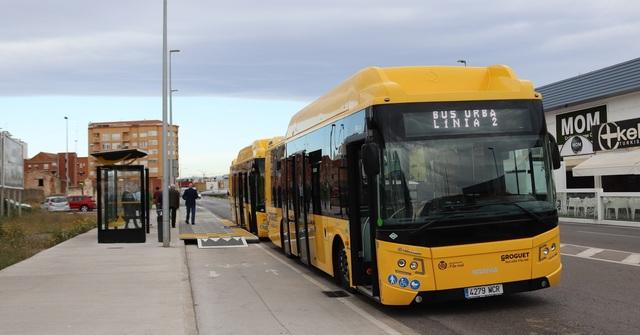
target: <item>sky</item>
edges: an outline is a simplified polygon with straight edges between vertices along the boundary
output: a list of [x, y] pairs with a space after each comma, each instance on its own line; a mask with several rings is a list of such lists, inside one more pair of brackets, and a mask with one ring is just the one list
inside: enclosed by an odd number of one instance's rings
[[[631, 59], [640, 57], [640, 1], [549, 0], [467, 1], [290, 0], [282, 1], [237, 0], [233, 1], [190, 0], [169, 0], [169, 46], [182, 52], [173, 54], [172, 86], [179, 90], [174, 97], [174, 120], [180, 127], [181, 176], [224, 174], [237, 151], [255, 139], [285, 134], [290, 116], [360, 69], [369, 66], [435, 65], [459, 65], [456, 60], [465, 59], [470, 67], [507, 63], [522, 78], [532, 80], [537, 87]], [[162, 115], [161, 89], [162, 71], [162, 0], [121, 0], [99, 1], [73, 0], [0, 0], [0, 127], [29, 143], [29, 154], [34, 155], [40, 151], [63, 152], [66, 145], [64, 116], [69, 116], [69, 149], [83, 155], [87, 154], [87, 124], [93, 121], [160, 119]]]

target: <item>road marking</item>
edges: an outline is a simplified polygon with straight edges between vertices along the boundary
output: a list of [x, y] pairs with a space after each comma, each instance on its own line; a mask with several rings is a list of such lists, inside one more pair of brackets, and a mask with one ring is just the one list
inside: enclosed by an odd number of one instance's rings
[[591, 260], [605, 262], [623, 265], [629, 266], [633, 266], [640, 267], [640, 264], [625, 263], [619, 262], [621, 261], [616, 261], [604, 259], [587, 257], [580, 257], [576, 255], [562, 253], [563, 256], [575, 257], [578, 258]]
[[589, 231], [576, 231], [582, 233], [594, 234], [610, 236], [622, 237], [633, 238], [640, 238], [640, 236], [625, 235], [621, 234], [606, 233]]
[[[571, 246], [583, 248], [588, 249], [593, 247], [582, 245], [570, 244], [566, 243], [568, 244], [561, 244], [561, 248], [563, 246]], [[602, 249], [605, 250], [616, 251], [624, 253], [634, 253], [634, 252], [622, 250], [614, 249]]]
[[581, 257], [588, 258], [597, 254], [603, 251], [604, 251], [604, 249], [594, 248], [588, 248], [588, 249], [581, 252], [575, 255], [577, 257]]
[[[345, 298], [335, 298], [356, 313], [382, 330], [387, 334], [392, 335], [403, 335], [385, 323], [377, 319], [372, 315], [366, 311], [359, 307], [355, 305], [350, 301]], [[255, 245], [260, 248], [266, 253], [273, 258], [279, 262], [283, 264], [319, 288], [323, 291], [329, 291], [330, 288], [304, 273], [292, 265], [279, 258], [270, 251], [269, 251], [261, 245]]]
[[220, 274], [219, 274], [215, 271], [211, 271], [210, 270], [209, 275], [211, 278], [216, 278], [220, 276]]
[[621, 261], [622, 263], [633, 264], [640, 264], [640, 254], [632, 254], [630, 255]]
[[[608, 249], [594, 248], [586, 246], [567, 244], [562, 243], [561, 247], [569, 246], [581, 248], [586, 249], [576, 254], [564, 253], [561, 252], [561, 255], [571, 257], [573, 257], [598, 261], [619, 264], [629, 266], [635, 266], [640, 267], [640, 254], [631, 252], [618, 250]], [[592, 257], [604, 251], [612, 251], [629, 255], [621, 261]]]

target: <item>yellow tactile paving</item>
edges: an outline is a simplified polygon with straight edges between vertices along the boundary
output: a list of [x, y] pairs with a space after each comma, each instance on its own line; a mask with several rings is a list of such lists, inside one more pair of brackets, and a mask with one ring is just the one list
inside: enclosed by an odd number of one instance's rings
[[179, 234], [179, 238], [183, 240], [188, 239], [198, 239], [213, 238], [236, 237], [244, 237], [247, 239], [257, 239], [256, 236], [243, 229], [239, 228], [231, 228], [231, 232], [219, 233], [183, 233]]

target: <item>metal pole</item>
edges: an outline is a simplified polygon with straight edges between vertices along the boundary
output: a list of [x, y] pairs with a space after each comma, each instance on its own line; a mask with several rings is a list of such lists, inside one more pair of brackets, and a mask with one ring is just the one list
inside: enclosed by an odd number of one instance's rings
[[[169, 68], [169, 124], [170, 128], [169, 128], [172, 133], [173, 128], [172, 107], [172, 96], [174, 92], [179, 90], [172, 89], [172, 53], [176, 53], [181, 51], [178, 49], [169, 50], [169, 62], [168, 66]], [[172, 186], [175, 182], [174, 166], [173, 162], [175, 158], [174, 152], [175, 146], [175, 136], [171, 136], [172, 140], [170, 150], [171, 152], [169, 160], [170, 179], [170, 183]]]
[[22, 206], [23, 194], [24, 190], [18, 190], [17, 196], [18, 206], [18, 216], [22, 216]]
[[69, 190], [69, 173], [68, 152], [68, 117], [66, 116], [63, 118], [65, 119], [66, 127], [66, 142], [65, 163], [65, 171], [66, 185], [65, 194], [67, 194], [68, 196]]
[[[171, 131], [173, 122], [172, 119], [172, 97], [173, 93], [172, 84], [172, 71], [171, 73], [172, 65], [172, 56], [173, 50], [169, 50], [168, 57], [169, 57], [168, 68], [168, 80], [169, 102], [169, 124], [168, 131]], [[172, 153], [172, 146], [167, 150], [171, 153], [167, 153], [168, 157], [169, 175], [169, 184], [172, 185], [173, 183], [173, 169], [172, 171], [173, 166], [172, 161], [173, 160]], [[168, 135], [170, 133], [166, 132], [164, 133]]]
[[168, 54], [167, 43], [167, 0], [163, 0], [163, 57], [162, 104], [163, 108], [162, 139], [162, 159], [163, 163], [162, 198], [162, 208], [163, 216], [162, 220], [163, 228], [163, 247], [170, 247], [169, 213], [169, 173], [167, 137], [168, 125], [167, 127], [168, 107], [168, 66], [167, 58]]

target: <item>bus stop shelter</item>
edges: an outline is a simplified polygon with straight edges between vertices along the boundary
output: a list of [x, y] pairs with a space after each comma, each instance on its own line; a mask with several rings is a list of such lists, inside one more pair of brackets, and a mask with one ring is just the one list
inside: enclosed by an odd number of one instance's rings
[[92, 156], [98, 160], [97, 173], [97, 185], [98, 243], [146, 243], [146, 235], [149, 231], [149, 189], [148, 170], [142, 165], [131, 165], [135, 160], [147, 156], [146, 152], [136, 149], [93, 153]]

